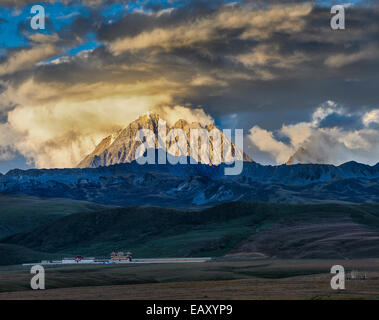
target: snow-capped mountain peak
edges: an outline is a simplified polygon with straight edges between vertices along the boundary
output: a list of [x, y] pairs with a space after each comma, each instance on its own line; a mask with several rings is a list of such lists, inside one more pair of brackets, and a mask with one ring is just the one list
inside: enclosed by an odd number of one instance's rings
[[[116, 132], [102, 140], [95, 148], [93, 152], [88, 155], [76, 166], [80, 168], [106, 166], [123, 163], [129, 163], [136, 160], [136, 152], [141, 143], [136, 137], [139, 130], [144, 129], [151, 130], [157, 139], [159, 131], [160, 120], [163, 120], [158, 113], [149, 113], [141, 116], [123, 129]], [[214, 146], [213, 140], [209, 140], [209, 146], [208, 155], [210, 165], [218, 164], [215, 158], [217, 156], [221, 158], [221, 163], [226, 162], [233, 162], [234, 156], [245, 161], [252, 162], [253, 160], [240, 150], [232, 143], [228, 139], [221, 130], [217, 128], [214, 124], [203, 126], [197, 122], [188, 123], [185, 119], [179, 119], [171, 128], [166, 122], [166, 135], [168, 138], [166, 142], [166, 150], [172, 150], [171, 146], [177, 142], [177, 138], [170, 136], [171, 129], [180, 129], [184, 131], [186, 139], [187, 150], [180, 150], [181, 154], [170, 154], [173, 156], [189, 156], [191, 153], [191, 129], [203, 129], [210, 133], [214, 131], [220, 135], [221, 139], [221, 151], [225, 147], [230, 149], [230, 152], [226, 153], [225, 158], [222, 151], [220, 155]], [[156, 141], [155, 149], [159, 149], [158, 138]], [[199, 142], [199, 155], [203, 151]]]

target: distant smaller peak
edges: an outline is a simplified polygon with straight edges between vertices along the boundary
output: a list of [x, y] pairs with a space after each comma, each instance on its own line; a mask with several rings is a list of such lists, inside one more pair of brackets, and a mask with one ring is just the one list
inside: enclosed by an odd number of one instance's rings
[[25, 170], [16, 168], [14, 169], [9, 170], [6, 174], [6, 176], [15, 175], [19, 175], [25, 172]]
[[362, 165], [361, 163], [354, 161], [349, 161], [340, 165], [343, 166], [351, 166]]
[[288, 166], [290, 165], [294, 165], [295, 163], [293, 156], [292, 155], [286, 163], [284, 164]]
[[243, 152], [243, 161], [245, 162], [249, 162], [253, 163], [255, 162], [247, 153]]

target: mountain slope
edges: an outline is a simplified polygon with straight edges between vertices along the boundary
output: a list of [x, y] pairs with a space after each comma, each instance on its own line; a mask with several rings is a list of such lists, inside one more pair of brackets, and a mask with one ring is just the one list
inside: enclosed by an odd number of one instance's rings
[[249, 255], [285, 258], [346, 258], [379, 257], [379, 205], [289, 205], [237, 202], [224, 204], [200, 211], [182, 211], [153, 207], [130, 207], [114, 209], [93, 213], [83, 213], [70, 215], [44, 226], [37, 228], [31, 232], [15, 235], [2, 241], [7, 244], [14, 244], [45, 252], [96, 255], [106, 255], [115, 250], [130, 250], [138, 257], [212, 256], [222, 256], [226, 254], [239, 255]]
[[101, 210], [106, 208], [107, 206], [81, 201], [66, 199], [49, 198], [45, 199], [23, 195], [6, 195], [0, 194], [0, 238], [2, 238], [16, 233], [28, 231], [40, 225], [49, 223], [58, 219], [63, 216], [78, 212], [89, 212]]
[[285, 165], [303, 164], [307, 164], [314, 163], [320, 164], [325, 163], [325, 159], [320, 155], [315, 154], [310, 152], [306, 149], [304, 147], [300, 147], [288, 160]]
[[122, 130], [120, 130], [105, 138], [96, 146], [94, 151], [88, 155], [79, 163], [78, 167], [82, 168], [91, 167], [91, 166], [96, 167], [101, 165], [101, 163], [96, 162], [101, 156], [120, 134]]
[[26, 247], [10, 244], [0, 244], [0, 265], [2, 266], [7, 265], [11, 265], [27, 263], [32, 263], [37, 261], [46, 260], [52, 260], [61, 258], [61, 256], [53, 253], [40, 252], [26, 248]]

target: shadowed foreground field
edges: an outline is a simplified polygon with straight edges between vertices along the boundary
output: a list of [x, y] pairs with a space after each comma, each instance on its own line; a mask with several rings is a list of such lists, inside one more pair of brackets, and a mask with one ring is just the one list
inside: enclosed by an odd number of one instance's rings
[[[196, 264], [130, 265], [71, 266], [46, 268], [46, 291], [32, 291], [28, 285], [31, 277], [27, 268], [4, 267], [0, 269], [0, 299], [379, 299], [379, 259], [351, 260], [263, 260], [227, 261], [220, 261]], [[367, 280], [346, 280], [346, 291], [335, 291], [330, 288], [330, 267], [336, 264], [344, 265], [347, 275], [353, 270], [357, 270], [359, 275], [367, 275]]]

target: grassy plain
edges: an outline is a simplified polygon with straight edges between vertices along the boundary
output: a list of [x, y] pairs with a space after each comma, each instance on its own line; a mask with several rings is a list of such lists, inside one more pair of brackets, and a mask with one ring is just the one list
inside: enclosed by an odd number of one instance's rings
[[[207, 263], [144, 265], [103, 265], [91, 266], [87, 265], [51, 267], [46, 269], [46, 290], [34, 291], [30, 289], [29, 283], [31, 276], [27, 267], [0, 267], [0, 299], [161, 299], [299, 299], [379, 299], [379, 259], [347, 260], [296, 260], [256, 259], [230, 260], [224, 259]], [[345, 268], [347, 275], [353, 270], [357, 270], [359, 275], [366, 275], [367, 280], [346, 280], [346, 290], [340, 291], [333, 291], [330, 286], [330, 267], [336, 264], [342, 264]]]

